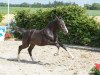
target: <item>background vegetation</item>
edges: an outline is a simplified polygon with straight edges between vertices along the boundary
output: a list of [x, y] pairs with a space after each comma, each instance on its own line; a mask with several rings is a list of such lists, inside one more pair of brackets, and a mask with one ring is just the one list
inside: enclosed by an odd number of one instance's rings
[[[60, 6], [64, 6], [75, 5], [79, 5], [77, 4], [73, 2], [74, 3], [71, 2], [67, 3], [69, 2], [64, 3], [63, 1], [54, 1], [53, 3], [49, 2], [48, 4], [44, 4], [38, 3], [29, 4], [25, 2], [20, 4], [10, 4], [10, 7], [29, 7], [42, 8], [40, 7], [47, 8]], [[89, 10], [100, 10], [100, 3], [95, 3], [91, 4], [84, 4], [84, 7]], [[7, 3], [0, 3], [0, 6], [5, 7], [7, 7]]]
[[[21, 8], [23, 11], [23, 9], [26, 10], [28, 9], [32, 12], [36, 12], [36, 10], [42, 9], [43, 10], [47, 9], [50, 8], [48, 9], [53, 8], [59, 6], [65, 6], [74, 5], [78, 5], [76, 3], [72, 3], [68, 2], [70, 3], [65, 3], [61, 1], [53, 1], [55, 2], [51, 3], [50, 2], [47, 4], [36, 3], [30, 4], [23, 2], [25, 3], [17, 4], [10, 4], [10, 14], [16, 14], [18, 10], [19, 12]], [[100, 10], [99, 12], [100, 7], [100, 3], [94, 3], [92, 4], [84, 4], [84, 8], [88, 9], [87, 10], [86, 14], [90, 15], [91, 16], [100, 16]], [[0, 13], [5, 14], [7, 14], [7, 4], [5, 3], [0, 3]]]
[[[48, 9], [52, 9], [54, 7], [50, 8], [37, 8], [25, 7], [10, 7], [10, 14], [16, 14], [18, 10], [19, 11], [21, 10], [19, 9], [24, 10], [30, 10], [30, 12], [36, 12], [36, 11], [41, 9], [41, 10], [45, 11], [44, 10]], [[100, 10], [86, 10], [86, 12], [85, 13], [90, 16], [100, 16]], [[4, 6], [0, 7], [0, 13], [3, 14], [7, 14], [7, 7], [2, 7]]]
[[[25, 3], [17, 4], [10, 4], [11, 7], [34, 7], [39, 8], [44, 7], [48, 8], [46, 7], [50, 7], [63, 6], [74, 5], [78, 5], [74, 3], [65, 3], [62, 1], [53, 1], [55, 2], [51, 3], [50, 2], [47, 4], [36, 3], [30, 4], [23, 2]], [[7, 4], [5, 3], [0, 3], [0, 6], [7, 6]]]
[[3, 17], [1, 13], [0, 14], [0, 23], [2, 21]]
[[48, 23], [54, 19], [55, 17], [55, 15], [61, 15], [63, 18], [69, 31], [69, 34], [67, 36], [63, 36], [65, 35], [61, 32], [59, 32], [59, 39], [64, 43], [71, 44], [80, 45], [93, 46], [100, 47], [100, 24], [95, 22], [93, 19], [94, 18], [89, 18], [85, 13], [85, 9], [79, 6], [75, 5], [74, 6], [72, 5], [70, 6], [68, 6], [64, 7], [66, 6], [58, 7], [54, 8], [45, 10], [46, 11], [40, 10], [33, 13], [28, 10], [26, 11], [27, 10], [19, 11], [16, 16], [16, 18], [15, 16], [17, 26], [27, 29], [32, 29], [30, 28], [37, 29], [41, 29], [48, 25]]
[[100, 3], [92, 3], [94, 4], [89, 5], [91, 4], [85, 4], [84, 7], [90, 10], [100, 10]]
[[[20, 11], [20, 8], [21, 10], [30, 10], [30, 12], [36, 12], [36, 11], [41, 9], [41, 10], [44, 10], [48, 8], [31, 8], [31, 7], [10, 7], [10, 14], [16, 14], [17, 13], [17, 11]], [[0, 13], [2, 13], [2, 14], [7, 14], [8, 10], [7, 7], [4, 7], [4, 6], [0, 7]], [[48, 9], [49, 9], [49, 8]]]
[[87, 15], [92, 16], [100, 16], [100, 10], [87, 10], [86, 13]]

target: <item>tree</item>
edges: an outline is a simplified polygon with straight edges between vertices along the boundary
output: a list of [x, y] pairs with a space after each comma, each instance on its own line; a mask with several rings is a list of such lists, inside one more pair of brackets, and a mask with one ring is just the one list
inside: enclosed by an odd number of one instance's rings
[[91, 5], [87, 4], [84, 4], [84, 7], [87, 9], [91, 9]]
[[88, 4], [86, 4], [83, 6], [87, 9], [92, 10], [100, 10], [100, 3], [93, 3], [92, 5]]
[[0, 3], [0, 6], [7, 6], [7, 3]]
[[98, 3], [93, 3], [91, 9], [94, 10], [100, 10], [100, 4]]
[[25, 2], [21, 4], [20, 3], [20, 7], [29, 7], [31, 5]]

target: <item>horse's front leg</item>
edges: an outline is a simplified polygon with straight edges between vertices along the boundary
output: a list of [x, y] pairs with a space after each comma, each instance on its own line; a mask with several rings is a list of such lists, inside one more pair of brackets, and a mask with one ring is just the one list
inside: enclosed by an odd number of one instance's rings
[[53, 54], [56, 55], [54, 56], [59, 55], [59, 48], [61, 47], [68, 52], [68, 53], [71, 57], [73, 60], [74, 57], [68, 49], [66, 49], [66, 48], [63, 44], [58, 41], [58, 38], [56, 38], [56, 40], [55, 45], [58, 49], [57, 53]]
[[73, 60], [74, 57], [68, 49], [66, 49], [66, 47], [61, 43], [59, 43], [60, 46], [65, 50], [66, 50]]
[[60, 55], [59, 54], [59, 50], [60, 46], [58, 42], [57, 43], [56, 41], [55, 46], [58, 48], [57, 53], [54, 54], [54, 56]]
[[60, 46], [58, 42], [58, 36], [56, 34], [54, 40], [54, 45], [58, 48], [57, 53], [54, 54], [54, 56], [60, 55], [59, 54], [59, 50]]

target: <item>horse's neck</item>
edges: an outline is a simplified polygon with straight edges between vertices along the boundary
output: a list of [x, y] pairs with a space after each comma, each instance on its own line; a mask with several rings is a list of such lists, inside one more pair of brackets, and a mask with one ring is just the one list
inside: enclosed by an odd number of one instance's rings
[[57, 30], [58, 29], [56, 25], [56, 22], [54, 22], [50, 24], [47, 26], [47, 29], [51, 30], [55, 35]]
[[44, 32], [49, 32], [53, 34], [56, 34], [56, 30], [52, 29], [54, 28], [48, 28], [48, 27], [44, 29]]
[[46, 39], [54, 41], [55, 40], [57, 35], [55, 31], [54, 33], [51, 28], [45, 27], [47, 28], [45, 28], [41, 31], [42, 35], [46, 36], [43, 38], [47, 38]]

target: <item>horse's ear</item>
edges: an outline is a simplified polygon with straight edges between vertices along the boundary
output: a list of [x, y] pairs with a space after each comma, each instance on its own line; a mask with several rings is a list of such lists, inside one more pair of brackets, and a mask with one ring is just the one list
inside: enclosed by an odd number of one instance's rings
[[57, 17], [60, 19], [62, 19], [62, 17], [60, 16]]
[[54, 16], [56, 17], [54, 18], [58, 20], [60, 18], [58, 16]]

